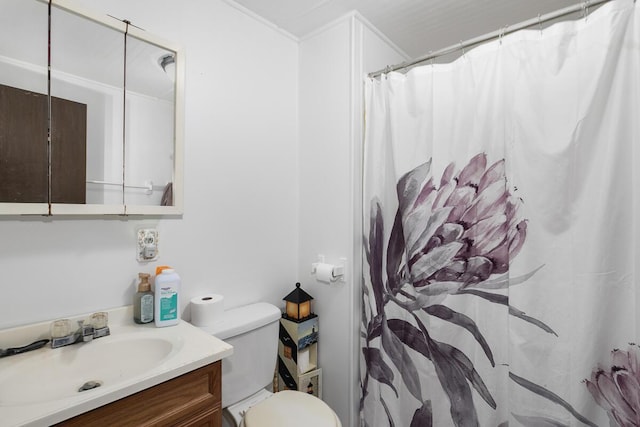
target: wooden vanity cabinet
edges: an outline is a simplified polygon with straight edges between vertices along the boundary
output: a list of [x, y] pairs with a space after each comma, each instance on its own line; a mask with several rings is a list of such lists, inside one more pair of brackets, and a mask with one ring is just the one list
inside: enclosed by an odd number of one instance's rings
[[221, 360], [211, 364], [155, 386], [70, 419], [56, 426], [80, 426], [84, 427], [95, 426], [114, 427], [141, 426], [222, 427], [221, 388]]

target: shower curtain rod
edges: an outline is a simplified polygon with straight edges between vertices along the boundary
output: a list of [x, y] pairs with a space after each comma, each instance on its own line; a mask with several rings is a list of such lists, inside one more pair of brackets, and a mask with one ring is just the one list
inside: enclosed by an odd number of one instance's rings
[[546, 14], [537, 17], [512, 26], [506, 26], [498, 30], [439, 50], [417, 58], [394, 65], [385, 67], [385, 68], [368, 74], [369, 78], [374, 78], [386, 73], [403, 69], [407, 69], [436, 58], [462, 50], [463, 52], [467, 49], [491, 41], [520, 30], [529, 28], [556, 19], [582, 11], [585, 17], [589, 14], [589, 7], [599, 5], [608, 2], [612, 0], [592, 0], [580, 3]]

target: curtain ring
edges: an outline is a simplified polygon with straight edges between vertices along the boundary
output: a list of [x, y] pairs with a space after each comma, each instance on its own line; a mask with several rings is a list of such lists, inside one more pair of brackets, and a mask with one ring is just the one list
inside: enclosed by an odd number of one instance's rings
[[543, 30], [542, 27], [541, 14], [539, 12], [538, 17], [538, 26], [540, 34], [541, 37], [542, 35]]
[[502, 45], [502, 41], [508, 27], [508, 25], [504, 25], [506, 26], [500, 28], [499, 37], [499, 44]]
[[462, 51], [462, 57], [466, 56], [465, 55], [465, 48], [463, 43], [461, 39], [461, 41], [459, 43], [461, 51]]
[[434, 63], [434, 59], [433, 50], [431, 50], [429, 51], [430, 63], [431, 67], [433, 67]]
[[583, 14], [585, 21], [587, 20], [589, 13], [590, 0], [585, 0], [583, 3], [582, 7], [583, 9]]

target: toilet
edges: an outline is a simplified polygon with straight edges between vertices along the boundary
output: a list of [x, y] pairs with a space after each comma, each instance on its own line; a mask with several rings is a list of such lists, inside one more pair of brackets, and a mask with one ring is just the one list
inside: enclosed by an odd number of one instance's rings
[[210, 326], [200, 328], [235, 347], [233, 355], [222, 360], [222, 391], [223, 427], [297, 427], [301, 425], [308, 427], [341, 427], [341, 423], [334, 411], [320, 399], [304, 392], [287, 390], [276, 393], [266, 390], [272, 383], [277, 359], [280, 311], [277, 307], [271, 304], [262, 302], [224, 311], [219, 321]]

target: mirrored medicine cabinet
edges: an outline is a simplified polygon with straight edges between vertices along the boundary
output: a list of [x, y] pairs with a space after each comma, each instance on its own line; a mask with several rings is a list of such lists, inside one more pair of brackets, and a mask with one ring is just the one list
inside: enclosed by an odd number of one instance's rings
[[68, 0], [2, 0], [0, 7], [0, 215], [182, 215], [184, 54], [178, 46], [150, 34], [131, 23], [77, 8]]

